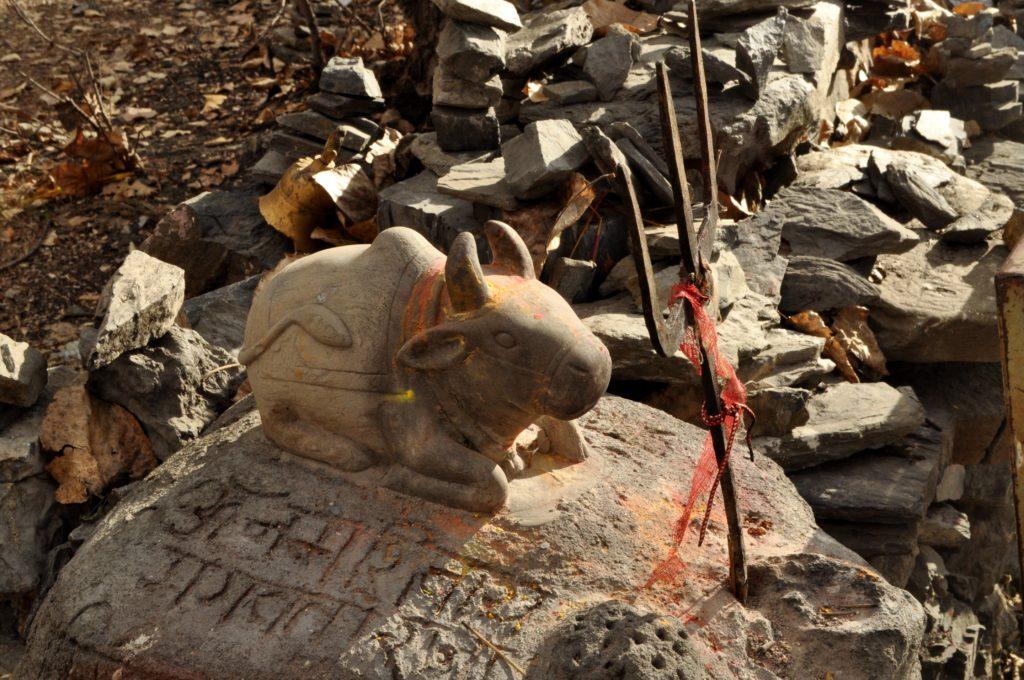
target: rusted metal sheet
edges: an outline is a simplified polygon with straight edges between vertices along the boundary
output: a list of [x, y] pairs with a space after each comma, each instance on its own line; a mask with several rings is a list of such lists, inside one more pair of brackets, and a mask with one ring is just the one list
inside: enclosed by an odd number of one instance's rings
[[995, 277], [1001, 345], [1004, 386], [1009, 431], [1013, 446], [1012, 468], [1019, 563], [1024, 568], [1024, 468], [1024, 376], [1024, 240], [1021, 240]]

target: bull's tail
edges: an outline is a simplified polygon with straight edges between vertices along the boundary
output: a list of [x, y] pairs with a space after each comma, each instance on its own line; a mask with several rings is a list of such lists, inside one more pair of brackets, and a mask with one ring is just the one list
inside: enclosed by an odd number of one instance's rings
[[352, 346], [352, 335], [344, 321], [334, 312], [320, 304], [309, 304], [291, 311], [278, 321], [251, 347], [245, 347], [239, 352], [238, 362], [243, 365], [249, 365], [273, 345], [283, 332], [292, 325], [297, 325], [319, 342], [330, 347], [343, 348]]

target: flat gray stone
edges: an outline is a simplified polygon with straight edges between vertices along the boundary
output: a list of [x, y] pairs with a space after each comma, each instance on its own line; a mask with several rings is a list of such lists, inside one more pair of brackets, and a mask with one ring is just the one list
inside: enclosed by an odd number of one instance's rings
[[889, 360], [922, 363], [965, 361], [994, 363], [999, 361], [998, 327], [993, 276], [1008, 256], [1005, 246], [993, 243], [965, 247], [945, 244], [929, 238], [902, 255], [880, 255], [875, 265], [885, 276], [879, 284], [880, 298], [871, 308], [870, 322], [883, 353]]
[[375, 98], [369, 99], [345, 96], [326, 92], [319, 92], [307, 98], [306, 103], [313, 110], [339, 121], [354, 116], [363, 116], [381, 112], [385, 109], [385, 102], [383, 98]]
[[440, 67], [435, 70], [433, 81], [433, 101], [435, 105], [440, 106], [470, 109], [488, 109], [497, 105], [501, 100], [503, 91], [500, 77], [496, 75], [480, 82], [471, 81], [453, 75], [444, 67]]
[[819, 379], [833, 371], [836, 365], [830, 360], [821, 357], [825, 339], [781, 328], [770, 328], [765, 336], [766, 345], [754, 354], [744, 357], [737, 367], [737, 373], [746, 384], [750, 392], [768, 389], [788, 387], [795, 385], [807, 385], [813, 387]]
[[498, 119], [493, 108], [481, 109], [466, 109], [436, 105], [431, 112], [431, 119], [436, 131], [438, 144], [444, 150], [448, 152], [474, 151], [496, 149], [499, 145], [500, 137]]
[[522, 23], [514, 5], [506, 0], [433, 0], [434, 4], [449, 18], [459, 21], [495, 27], [507, 31], [515, 31], [522, 28]]
[[561, 10], [540, 12], [533, 15], [524, 28], [508, 37], [506, 61], [508, 73], [521, 77], [564, 54], [590, 43], [594, 31], [593, 26], [585, 10], [581, 6]]
[[476, 82], [482, 82], [501, 71], [505, 66], [506, 32], [492, 26], [449, 20], [444, 25], [438, 37], [437, 52], [441, 67], [453, 76]]
[[555, 190], [558, 182], [564, 179], [589, 159], [588, 152], [579, 133], [570, 122], [563, 120], [546, 120], [527, 125], [522, 134], [502, 145], [502, 155], [505, 159], [506, 177], [509, 186], [517, 197], [524, 198], [536, 197]]
[[599, 98], [604, 101], [610, 101], [626, 81], [638, 52], [638, 42], [636, 36], [627, 30], [613, 26], [609, 30], [607, 35], [595, 41], [585, 48], [586, 59], [583, 69], [587, 77], [597, 89]]
[[928, 184], [927, 180], [912, 166], [893, 163], [887, 167], [885, 177], [888, 185], [899, 204], [928, 227], [934, 229], [941, 229], [957, 219], [958, 214], [939, 192]]
[[756, 441], [758, 448], [789, 471], [810, 467], [845, 458], [863, 450], [882, 447], [899, 441], [919, 428], [925, 420], [924, 409], [912, 392], [899, 390], [884, 383], [839, 383], [812, 397], [807, 403], [808, 421], [785, 436], [777, 438], [761, 438]]
[[[194, 443], [142, 481], [102, 520], [65, 569], [39, 609], [18, 674], [24, 679], [63, 677], [83, 666], [105, 677], [121, 666], [128, 675], [159, 666], [162, 677], [374, 677], [389, 667], [410, 680], [455, 676], [472, 680], [514, 673], [500, 659], [489, 665], [491, 651], [480, 638], [495, 644], [531, 678], [545, 678], [544, 665], [563, 661], [568, 625], [591, 616], [595, 606], [641, 586], [669, 545], [678, 510], [668, 495], [681, 484], [677, 470], [693, 469], [705, 432], [644, 405], [608, 396], [580, 421], [592, 453], [584, 463], [568, 466], [539, 454], [535, 462], [556, 466], [512, 482], [509, 506], [494, 515], [470, 514], [414, 499], [310, 466], [278, 450], [263, 437], [254, 412]], [[708, 677], [767, 676], [766, 662], [781, 676], [823, 677], [827, 667], [843, 674], [849, 668], [826, 656], [854, 658], [885, 677], [910, 678], [923, 622], [920, 607], [904, 592], [863, 576], [864, 562], [821, 532], [779, 468], [765, 458], [752, 463], [738, 456], [735, 472], [745, 514], [773, 518], [768, 535], [747, 537], [755, 587], [749, 609], [721, 594], [725, 526], [714, 514], [704, 546], [698, 550], [694, 534], [684, 544], [685, 572], [632, 598], [631, 607], [656, 613], [658, 624], [677, 637], [684, 623], [673, 611], [705, 611], [700, 626], [686, 626], [687, 648], [701, 658]], [[751, 639], [766, 632], [801, 656], [783, 661], [718, 643], [729, 630], [738, 639]], [[834, 620], [823, 621], [817, 611], [854, 587], [862, 604], [837, 638]], [[661, 649], [656, 625], [651, 641], [634, 636], [622, 648], [647, 650], [647, 662]], [[808, 605], [797, 609], [783, 602], [781, 592], [799, 592]], [[665, 498], [638, 515], [624, 505]], [[604, 651], [581, 648], [581, 664]], [[618, 632], [630, 622], [611, 617], [613, 627]], [[603, 545], [599, 561], [593, 559], [595, 543]], [[559, 655], [551, 660], [540, 650], [552, 648]]]
[[47, 379], [47, 363], [45, 357], [37, 350], [25, 342], [20, 342], [0, 333], [0, 403], [24, 408], [31, 407], [39, 397], [46, 385]]
[[325, 65], [320, 77], [320, 89], [326, 92], [347, 96], [371, 99], [379, 98], [383, 96], [377, 80], [373, 72], [364, 65], [361, 57], [342, 57], [338, 56], [330, 59]]
[[146, 346], [152, 340], [162, 337], [173, 325], [185, 298], [185, 273], [183, 269], [153, 257], [139, 249], [130, 253], [103, 288], [95, 315], [101, 318], [97, 328], [97, 334], [90, 339], [89, 346], [81, 348], [85, 365], [90, 371], [107, 365], [126, 352]]
[[215, 373], [202, 380], [211, 370], [234, 362], [234, 358], [225, 350], [210, 344], [196, 331], [173, 326], [162, 338], [147, 347], [123, 354], [113, 362], [91, 373], [88, 385], [90, 391], [105, 400], [122, 406], [138, 419], [150, 440], [158, 459], [163, 460], [193, 439], [229, 405], [245, 375], [236, 368]]
[[552, 83], [544, 86], [544, 91], [551, 100], [560, 105], [568, 105], [595, 101], [598, 96], [598, 91], [595, 85], [587, 81], [578, 80]]
[[446, 174], [438, 179], [437, 188], [439, 192], [472, 202], [505, 210], [515, 210], [519, 204], [506, 180], [505, 158], [499, 157], [489, 161], [478, 161], [453, 166]]
[[478, 231], [481, 226], [480, 221], [475, 216], [472, 202], [442, 193], [438, 189], [439, 178], [432, 171], [426, 170], [415, 176], [380, 191], [377, 218], [379, 229], [395, 226], [406, 226], [422, 234], [430, 241], [443, 249], [447, 248], [461, 231]]
[[325, 141], [338, 129], [339, 123], [332, 118], [313, 110], [300, 111], [281, 114], [277, 119], [277, 124], [281, 127], [299, 134]]
[[967, 57], [953, 57], [945, 60], [943, 64], [944, 76], [940, 82], [952, 88], [961, 88], [986, 84], [1003, 80], [1011, 68], [1015, 66], [1017, 59], [1017, 50], [1013, 48], [1002, 48], [992, 50], [982, 56], [975, 58]]
[[789, 313], [811, 310], [822, 311], [856, 305], [869, 305], [879, 297], [878, 288], [850, 266], [826, 258], [803, 256], [790, 256], [781, 291], [780, 310]]
[[926, 517], [921, 526], [920, 541], [925, 544], [937, 548], [955, 549], [960, 548], [967, 544], [971, 539], [970, 520], [967, 514], [960, 511], [947, 503], [936, 503], [929, 508]]
[[473, 161], [483, 161], [491, 159], [493, 152], [487, 151], [447, 152], [440, 147], [437, 141], [437, 134], [433, 132], [417, 133], [409, 145], [409, 152], [419, 160], [427, 170], [432, 171], [435, 175], [443, 176], [454, 166]]
[[934, 495], [945, 444], [941, 432], [926, 426], [902, 437], [898, 443], [873, 451], [866, 451], [850, 457], [791, 474], [790, 478], [800, 493], [813, 509], [816, 517], [837, 520], [889, 523], [918, 522], [923, 520]]

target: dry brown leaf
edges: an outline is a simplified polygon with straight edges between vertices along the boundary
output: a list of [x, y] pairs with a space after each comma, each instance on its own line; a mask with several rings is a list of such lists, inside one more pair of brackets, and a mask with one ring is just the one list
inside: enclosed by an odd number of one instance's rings
[[313, 178], [315, 174], [333, 167], [334, 151], [326, 151], [315, 158], [301, 158], [288, 169], [271, 192], [259, 199], [260, 212], [270, 225], [291, 239], [299, 252], [309, 252], [314, 248], [310, 233], [317, 227], [328, 228], [339, 226], [335, 204], [331, 198]]
[[588, 0], [582, 5], [596, 32], [601, 35], [613, 24], [619, 23], [638, 33], [647, 33], [656, 29], [660, 18], [656, 15], [630, 9], [622, 3], [611, 0]]
[[832, 325], [834, 336], [847, 354], [854, 357], [866, 371], [860, 371], [869, 377], [880, 378], [888, 375], [886, 360], [867, 321], [869, 310], [862, 306], [849, 306], [840, 310], [834, 318]]
[[201, 113], [205, 114], [216, 111], [221, 108], [228, 96], [221, 94], [204, 94], [204, 105]]
[[573, 172], [562, 186], [560, 192], [563, 202], [563, 206], [558, 214], [552, 229], [551, 244], [565, 230], [579, 221], [594, 202], [596, 195], [592, 185], [583, 175]]
[[158, 464], [150, 442], [136, 419], [125, 408], [102, 401], [88, 393], [82, 385], [78, 384], [59, 389], [47, 409], [40, 431], [40, 445], [44, 450], [60, 454], [45, 467], [59, 484], [55, 497], [58, 502], [65, 504], [85, 502], [89, 496], [102, 494], [113, 480], [123, 477], [140, 479]]
[[823, 354], [833, 361], [844, 378], [850, 382], [856, 383], [860, 381], [847, 355], [846, 351], [835, 337], [818, 312], [810, 311], [805, 311], [784, 318], [796, 329], [806, 334], [824, 338], [825, 342]]
[[543, 84], [538, 81], [529, 80], [522, 89], [522, 93], [527, 100], [533, 103], [542, 103], [548, 101], [549, 97], [544, 90]]
[[966, 2], [954, 7], [953, 12], [961, 16], [973, 16], [984, 10], [986, 6], [980, 2]]
[[361, 222], [371, 218], [376, 214], [378, 205], [378, 196], [376, 187], [358, 163], [351, 163], [336, 167], [329, 168], [316, 173], [311, 178], [320, 187], [344, 216], [346, 224]]
[[539, 277], [547, 257], [547, 249], [552, 237], [552, 229], [563, 206], [563, 202], [557, 198], [549, 197], [548, 199], [531, 204], [513, 211], [502, 211], [502, 220], [509, 224], [523, 239], [531, 255], [537, 277]]

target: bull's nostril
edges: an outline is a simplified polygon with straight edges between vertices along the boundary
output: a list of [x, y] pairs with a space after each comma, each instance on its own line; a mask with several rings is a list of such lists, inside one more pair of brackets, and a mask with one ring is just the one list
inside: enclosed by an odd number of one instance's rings
[[584, 364], [575, 362], [571, 362], [568, 367], [573, 371], [585, 375], [590, 373], [589, 367]]

